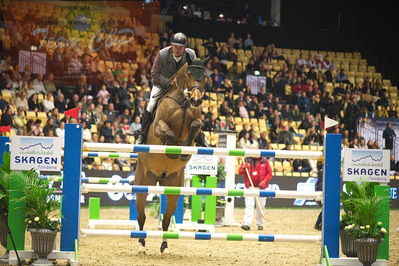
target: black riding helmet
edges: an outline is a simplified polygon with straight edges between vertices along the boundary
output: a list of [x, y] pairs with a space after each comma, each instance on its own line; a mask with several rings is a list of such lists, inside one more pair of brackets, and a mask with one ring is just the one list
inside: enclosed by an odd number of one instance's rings
[[183, 46], [187, 46], [188, 44], [188, 40], [186, 35], [180, 32], [175, 34], [174, 34], [171, 41], [171, 44], [176, 45]]

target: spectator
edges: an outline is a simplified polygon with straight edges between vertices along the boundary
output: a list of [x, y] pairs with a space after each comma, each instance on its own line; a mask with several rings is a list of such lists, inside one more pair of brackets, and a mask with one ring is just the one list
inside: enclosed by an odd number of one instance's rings
[[248, 32], [247, 37], [244, 42], [244, 49], [247, 50], [252, 50], [254, 45], [254, 43], [252, 39], [251, 38], [251, 34], [249, 33]]
[[17, 114], [13, 117], [14, 127], [17, 128], [23, 128], [26, 124], [27, 123], [26, 116], [23, 109], [21, 108], [17, 108]]
[[[320, 161], [318, 161], [317, 164], [317, 176], [318, 178], [315, 187], [315, 191], [323, 191], [323, 163]], [[322, 229], [322, 212], [321, 210], [314, 226], [314, 229], [321, 231]], [[321, 201], [317, 201], [319, 207], [322, 207], [322, 203]]]
[[290, 132], [287, 126], [288, 125], [283, 125], [279, 132], [278, 133], [278, 138], [277, 142], [283, 144], [294, 144], [293, 136], [292, 132]]
[[135, 116], [133, 123], [130, 125], [131, 129], [132, 133], [133, 132], [137, 131], [141, 129], [141, 120], [139, 116]]
[[220, 115], [223, 116], [231, 116], [233, 113], [229, 106], [227, 101], [223, 101], [223, 102], [220, 106], [219, 111], [220, 109]]
[[13, 114], [13, 109], [11, 107], [7, 107], [6, 111], [1, 115], [0, 127], [1, 126], [7, 126], [14, 127]]
[[330, 57], [328, 55], [326, 56], [325, 57], [322, 63], [322, 69], [326, 70], [327, 69], [331, 69], [329, 68], [334, 67], [333, 63], [330, 61]]
[[205, 119], [205, 122], [203, 126], [203, 130], [206, 131], [212, 131], [212, 132], [216, 131], [218, 124], [217, 117], [212, 113], [209, 117]]
[[65, 99], [63, 94], [62, 93], [58, 93], [56, 100], [54, 102], [55, 109], [56, 107], [60, 113], [64, 113], [67, 109]]
[[259, 140], [258, 139], [259, 145], [259, 149], [266, 149], [266, 148], [268, 145], [267, 137], [267, 133], [268, 132], [265, 131], [261, 132], [261, 134]]
[[203, 45], [207, 50], [209, 56], [212, 57], [216, 56], [217, 54], [218, 47], [216, 43], [211, 36], [208, 41], [203, 43]]
[[[272, 170], [268, 161], [266, 158], [257, 158], [247, 157], [240, 166], [239, 174], [244, 176], [245, 185], [246, 189], [262, 189], [262, 190], [267, 188], [272, 178]], [[245, 197], [245, 211], [244, 222], [241, 228], [244, 230], [250, 230], [252, 223], [254, 211], [255, 203], [255, 197]], [[260, 206], [257, 203], [256, 216], [256, 222], [258, 230], [263, 230], [264, 222], [263, 209], [266, 203], [266, 197], [261, 197], [258, 202]]]
[[87, 126], [87, 122], [85, 121], [83, 121], [81, 122], [83, 131], [82, 136], [83, 140], [87, 142], [92, 142], [92, 134], [90, 130]]
[[281, 112], [281, 115], [284, 121], [285, 120], [292, 120], [293, 118], [293, 114], [291, 108], [290, 110], [290, 105], [286, 104], [285, 106], [284, 104], [284, 108]]
[[296, 61], [296, 67], [298, 70], [303, 69], [304, 65], [306, 67], [308, 64], [307, 60], [305, 59], [303, 54], [301, 52], [299, 56], [299, 57]]
[[227, 41], [227, 44], [228, 48], [234, 48], [235, 44], [236, 46], [237, 40], [235, 37], [235, 34], [233, 33], [231, 33]]
[[34, 136], [42, 136], [43, 132], [41, 125], [42, 121], [39, 119], [38, 119], [34, 121], [32, 128], [32, 132]]
[[333, 82], [335, 79], [335, 68], [332, 66], [330, 66], [324, 73], [323, 75], [325, 80], [327, 81], [325, 82]]
[[364, 138], [361, 138], [360, 141], [359, 145], [359, 149], [367, 149], [368, 148], [366, 144], [366, 142]]
[[238, 146], [239, 147], [243, 149], [245, 149], [250, 148], [252, 144], [250, 140], [250, 134], [247, 132], [246, 132], [243, 137], [239, 139]]
[[17, 108], [21, 108], [24, 111], [28, 111], [29, 109], [29, 105], [28, 101], [26, 97], [26, 93], [25, 91], [21, 91], [16, 99], [15, 104]]
[[293, 168], [295, 172], [310, 172], [312, 169], [309, 163], [309, 160], [307, 159], [295, 159], [293, 162]]
[[304, 139], [302, 144], [305, 145], [317, 144], [317, 146], [320, 142], [320, 140], [319, 136], [314, 128], [308, 128], [307, 133], [307, 134]]
[[65, 122], [60, 122], [59, 127], [55, 129], [56, 136], [63, 138], [65, 137]]
[[49, 73], [46, 77], [46, 78], [43, 82], [43, 84], [44, 88], [47, 93], [52, 93], [53, 95], [56, 91], [57, 90], [55, 85], [53, 81], [54, 79], [54, 75], [53, 73]]
[[28, 102], [29, 110], [32, 111], [36, 112], [41, 111], [41, 104], [39, 103], [38, 96], [37, 94], [33, 94], [29, 99]]
[[341, 69], [338, 74], [336, 78], [336, 82], [341, 83], [341, 82], [346, 83], [350, 83], [348, 79], [348, 77], [346, 73], [345, 74], [345, 69]]
[[45, 136], [49, 136], [49, 132], [52, 131], [54, 132], [56, 129], [54, 118], [50, 117], [47, 121], [45, 126], [43, 128], [43, 132]]
[[101, 89], [97, 94], [97, 98], [100, 99], [101, 97], [101, 101], [104, 105], [108, 105], [108, 103], [110, 98], [110, 94], [105, 84], [104, 83], [101, 87]]
[[43, 111], [48, 112], [52, 111], [55, 108], [53, 96], [51, 92], [48, 92], [46, 95], [46, 97], [43, 102], [42, 104], [43, 108]]
[[298, 99], [297, 103], [298, 103], [299, 110], [301, 114], [302, 117], [304, 117], [306, 113], [310, 112], [312, 109], [312, 103], [309, 97], [307, 97], [307, 93], [304, 91], [303, 91]]
[[312, 122], [314, 118], [313, 115], [309, 114], [306, 117], [306, 119], [302, 121], [302, 122], [299, 127], [299, 129], [303, 129], [307, 130], [312, 126]]
[[104, 112], [105, 116], [106, 114], [108, 118], [111, 123], [115, 120], [119, 113], [116, 109], [115, 111], [115, 107], [113, 103], [109, 103], [108, 106], [108, 107]]
[[249, 114], [244, 101], [239, 101], [238, 104], [236, 111], [236, 114], [240, 117], [245, 118], [249, 118]]
[[113, 143], [114, 133], [110, 119], [109, 121], [108, 119], [100, 129], [100, 136], [103, 136], [104, 138], [104, 142], [109, 143]]
[[36, 93], [39, 94], [39, 93], [46, 94], [46, 90], [44, 86], [43, 80], [43, 76], [42, 74], [38, 74], [36, 78], [33, 81], [33, 87]]
[[387, 125], [383, 132], [383, 137], [385, 140], [385, 149], [393, 150], [394, 139], [396, 138], [396, 135], [391, 123], [387, 123]]

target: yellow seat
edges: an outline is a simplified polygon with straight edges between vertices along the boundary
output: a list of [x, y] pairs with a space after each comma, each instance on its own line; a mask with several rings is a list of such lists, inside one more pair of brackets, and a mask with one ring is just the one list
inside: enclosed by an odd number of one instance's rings
[[311, 150], [310, 149], [310, 146], [308, 145], [302, 145], [302, 150], [307, 151]]
[[273, 150], [277, 150], [278, 148], [278, 144], [276, 143], [271, 143], [270, 145]]
[[48, 117], [46, 112], [38, 112], [37, 114], [37, 118], [42, 120], [46, 119], [47, 121]]
[[293, 176], [293, 172], [291, 171], [285, 171], [284, 174], [286, 176]]
[[92, 124], [90, 130], [91, 133], [98, 133], [98, 129], [96, 124]]
[[123, 166], [122, 169], [122, 171], [126, 171], [129, 172], [131, 170], [129, 166]]
[[39, 93], [40, 94], [37, 94], [39, 102], [42, 103], [44, 101], [44, 97], [43, 94]]
[[35, 119], [33, 120], [37, 119], [37, 117], [36, 112], [32, 111], [27, 111], [26, 114], [27, 119]]
[[294, 146], [294, 150], [302, 150], [302, 146], [299, 144], [295, 144]]
[[3, 99], [7, 101], [9, 101], [12, 97], [12, 96], [11, 92], [9, 92], [3, 91], [1, 94]]

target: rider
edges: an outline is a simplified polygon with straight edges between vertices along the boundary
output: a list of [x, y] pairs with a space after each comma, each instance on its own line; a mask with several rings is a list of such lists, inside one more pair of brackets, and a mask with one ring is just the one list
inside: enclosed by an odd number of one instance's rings
[[[180, 32], [173, 35], [171, 42], [171, 45], [160, 50], [155, 59], [151, 72], [152, 82], [153, 86], [151, 91], [150, 98], [148, 105], [142, 116], [142, 128], [135, 144], [143, 144], [146, 137], [148, 128], [152, 121], [154, 111], [161, 96], [159, 92], [163, 90], [168, 89], [171, 77], [187, 62], [196, 59], [195, 51], [187, 47], [188, 41], [186, 35]], [[209, 146], [205, 139], [205, 135], [201, 132], [195, 141], [198, 146]]]

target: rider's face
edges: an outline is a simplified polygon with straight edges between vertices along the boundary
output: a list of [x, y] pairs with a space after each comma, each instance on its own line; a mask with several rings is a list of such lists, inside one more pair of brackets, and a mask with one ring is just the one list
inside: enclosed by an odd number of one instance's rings
[[175, 45], [172, 44], [171, 46], [172, 48], [173, 54], [175, 57], [179, 57], [182, 56], [183, 52], [184, 52], [185, 46]]

